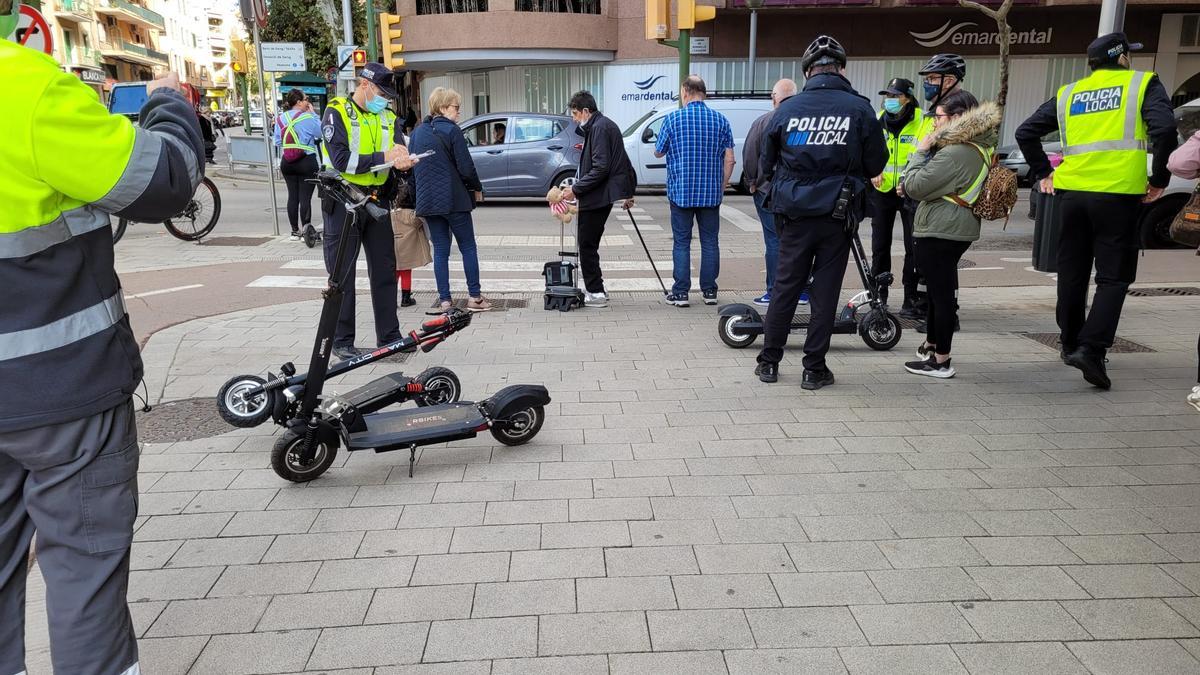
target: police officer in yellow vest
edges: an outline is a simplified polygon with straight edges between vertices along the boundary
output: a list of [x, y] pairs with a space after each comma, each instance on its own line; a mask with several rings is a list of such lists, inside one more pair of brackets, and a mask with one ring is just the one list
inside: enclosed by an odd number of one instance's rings
[[[400, 170], [410, 169], [418, 161], [410, 157], [403, 141], [403, 133], [388, 105], [397, 98], [394, 73], [382, 64], [368, 63], [360, 71], [356, 90], [351, 97], [333, 99], [328, 104], [322, 120], [323, 143], [321, 151], [324, 168], [339, 171], [346, 180], [374, 193], [381, 194], [388, 180], [390, 169], [372, 172], [370, 168], [387, 163]], [[362, 228], [362, 246], [366, 251], [377, 342], [380, 346], [401, 338], [397, 313], [397, 286], [393, 237], [390, 221], [366, 222]], [[355, 347], [355, 302], [354, 283], [348, 283], [335, 333], [333, 354], [343, 360], [361, 354]], [[344, 206], [335, 200], [325, 200], [322, 204], [324, 227], [323, 243], [327, 270], [331, 270], [334, 256], [346, 216]], [[354, 254], [347, 266], [348, 274], [353, 275], [357, 263], [358, 235], [351, 230], [352, 241], [347, 242]]]
[[[46, 605], [54, 673], [89, 675], [138, 673], [137, 644], [126, 600], [133, 526], [137, 513], [138, 444], [131, 397], [142, 377], [142, 364], [115, 270], [110, 214], [145, 222], [160, 221], [184, 209], [202, 176], [204, 148], [196, 112], [180, 93], [177, 75], [147, 83], [148, 98], [140, 112], [140, 128], [121, 115], [110, 115], [92, 90], [46, 55], [0, 38], [0, 78], [6, 94], [5, 139], [0, 148], [0, 336], [0, 674], [24, 673], [26, 568], [32, 536], [37, 533], [37, 560], [46, 584]], [[13, 0], [0, 0], [0, 16], [8, 16]]]
[[[1058, 255], [1058, 288], [1057, 315], [1064, 362], [1081, 370], [1086, 381], [1105, 390], [1112, 386], [1104, 365], [1106, 351], [1112, 346], [1127, 289], [1136, 276], [1138, 237], [1137, 224], [1141, 204], [1156, 201], [1169, 181], [1167, 158], [1177, 145], [1177, 131], [1169, 96], [1155, 73], [1132, 70], [1130, 52], [1142, 46], [1129, 43], [1123, 33], [1112, 33], [1093, 40], [1087, 51], [1091, 75], [1063, 87], [1018, 128], [1015, 138], [1044, 194], [1059, 193], [1062, 219]], [[1058, 129], [1063, 147], [1063, 163], [1053, 171], [1042, 147], [1041, 138]], [[1087, 309], [1088, 287], [1094, 264], [1096, 285], [1090, 313]], [[1153, 170], [1147, 174], [1147, 147], [1153, 151]]]
[[[905, 200], [896, 191], [910, 155], [916, 148], [925, 115], [917, 105], [912, 81], [895, 77], [879, 95], [884, 96], [883, 110], [879, 114], [889, 153], [889, 159], [883, 173], [872, 180], [875, 191], [871, 198], [872, 230], [872, 274], [876, 276], [891, 271], [891, 250], [895, 216], [899, 214], [902, 222], [904, 254], [902, 280], [904, 292], [902, 312], [912, 311], [917, 294], [917, 274], [913, 252], [913, 234], [914, 212], [904, 207]], [[887, 288], [883, 287], [880, 291], [885, 303], [887, 299]]]

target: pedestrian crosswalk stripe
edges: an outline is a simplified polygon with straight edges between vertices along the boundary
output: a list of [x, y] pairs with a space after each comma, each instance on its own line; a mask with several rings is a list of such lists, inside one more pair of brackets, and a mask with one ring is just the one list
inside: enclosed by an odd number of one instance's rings
[[[560, 238], [557, 234], [548, 236], [536, 235], [488, 235], [476, 236], [476, 242], [479, 247], [558, 247], [562, 245]], [[629, 235], [619, 234], [602, 237], [601, 246], [629, 246], [634, 243]], [[564, 242], [568, 246], [574, 246], [574, 235], [567, 235]]]
[[[318, 289], [324, 289], [327, 284], [327, 276], [298, 276], [266, 275], [247, 284], [247, 288]], [[545, 281], [540, 277], [534, 278], [482, 279], [484, 293], [529, 292], [540, 292], [545, 290]], [[657, 278], [613, 278], [605, 279], [605, 287], [609, 292], [632, 291], [649, 291], [662, 290]], [[415, 291], [436, 291], [435, 280], [430, 278], [414, 278], [413, 285]], [[466, 290], [465, 279], [451, 277], [451, 290], [460, 292]], [[359, 290], [369, 290], [369, 280], [365, 277], [356, 277], [355, 288]], [[698, 279], [693, 279], [693, 288], [698, 287], [699, 283]]]
[[733, 207], [723, 203], [720, 207], [720, 216], [741, 230], [748, 232], [762, 232], [762, 225], [756, 217], [752, 217]]
[[[482, 272], [541, 272], [545, 263], [540, 261], [528, 262], [524, 261], [482, 260], [479, 264]], [[605, 272], [628, 271], [650, 271], [652, 268], [649, 261], [603, 261], [602, 267]], [[325, 270], [324, 262], [316, 259], [300, 259], [287, 262], [279, 269], [296, 270]], [[450, 260], [449, 265], [452, 270], [460, 271], [464, 268], [461, 260]], [[670, 268], [673, 262], [669, 260], [654, 261], [659, 269]], [[358, 260], [357, 270], [366, 270], [367, 266], [365, 260]], [[417, 269], [432, 270], [432, 264]]]

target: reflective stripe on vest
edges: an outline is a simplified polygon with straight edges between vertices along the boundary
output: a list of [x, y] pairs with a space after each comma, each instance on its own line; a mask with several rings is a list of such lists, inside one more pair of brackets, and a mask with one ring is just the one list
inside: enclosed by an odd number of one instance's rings
[[46, 325], [8, 333], [0, 333], [0, 361], [8, 360], [61, 348], [106, 330], [123, 319], [126, 312], [121, 290], [112, 296], [96, 304], [78, 311]]
[[945, 195], [942, 199], [961, 206], [964, 204], [973, 206], [980, 196], [989, 174], [992, 164], [993, 150], [971, 143], [982, 155], [984, 162], [979, 173], [967, 189], [958, 195]]
[[[281, 139], [283, 143], [281, 147], [285, 150], [290, 149], [299, 149], [308, 152], [316, 152], [316, 146], [299, 143], [299, 137], [294, 128], [297, 122], [308, 117], [315, 119], [315, 115], [309, 112], [305, 112], [294, 117], [289, 121], [284, 130]], [[289, 133], [296, 143], [288, 143], [287, 139]]]
[[1055, 187], [1060, 189], [1115, 194], [1142, 194], [1147, 188], [1147, 134], [1141, 111], [1146, 91], [1153, 74], [1139, 71], [1107, 69], [1094, 71], [1090, 76], [1060, 88], [1057, 99], [1057, 114], [1063, 150], [1063, 162], [1054, 172]]
[[[361, 155], [383, 152], [386, 147], [391, 147], [393, 130], [394, 114], [388, 109], [374, 117], [378, 120], [380, 133], [377, 138], [372, 134], [362, 135], [359, 114], [353, 103], [346, 99], [334, 99], [329, 104], [341, 117], [348, 131], [348, 147], [350, 151], [347, 168], [357, 168]], [[341, 172], [341, 176], [351, 183], [367, 186], [378, 186], [386, 182], [388, 175], [387, 170], [379, 172], [371, 172], [359, 174]], [[320, 149], [322, 164], [328, 170], [335, 170], [326, 144], [322, 144]], [[376, 139], [380, 147], [364, 147], [364, 145], [373, 145]], [[366, 122], [369, 130], [372, 121], [368, 118]]]
[[110, 226], [110, 218], [107, 214], [90, 205], [63, 212], [50, 223], [9, 233], [0, 233], [0, 260], [23, 258], [36, 254], [79, 235]]
[[[922, 129], [926, 119], [923, 112], [914, 106], [913, 117], [897, 135], [891, 135], [885, 126], [883, 130], [889, 151], [889, 159], [882, 176], [881, 184], [877, 189], [882, 192], [887, 193], [893, 191], [900, 180], [911, 155], [916, 149], [922, 134]], [[878, 118], [882, 121], [885, 112], [881, 111]]]

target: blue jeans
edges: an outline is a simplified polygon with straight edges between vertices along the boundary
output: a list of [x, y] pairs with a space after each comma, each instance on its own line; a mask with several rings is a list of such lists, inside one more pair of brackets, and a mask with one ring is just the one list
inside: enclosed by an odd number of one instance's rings
[[481, 293], [480, 282], [480, 272], [471, 212], [455, 212], [446, 215], [426, 216], [433, 250], [433, 259], [436, 284], [440, 300], [447, 301], [452, 300], [449, 278], [449, 260], [452, 234], [458, 246], [462, 259], [470, 297], [479, 297]]
[[769, 295], [773, 290], [779, 255], [779, 239], [776, 231], [774, 214], [763, 207], [763, 203], [765, 199], [765, 194], [761, 192], [754, 192], [753, 199], [757, 213], [763, 228], [763, 236], [765, 247], [766, 285], [766, 291]]
[[718, 237], [720, 220], [719, 206], [690, 208], [681, 207], [671, 202], [671, 223], [673, 238], [673, 270], [674, 282], [671, 294], [685, 295], [689, 292], [691, 279], [690, 256], [693, 218], [698, 225], [701, 250], [700, 285], [701, 291], [716, 291], [720, 265]]

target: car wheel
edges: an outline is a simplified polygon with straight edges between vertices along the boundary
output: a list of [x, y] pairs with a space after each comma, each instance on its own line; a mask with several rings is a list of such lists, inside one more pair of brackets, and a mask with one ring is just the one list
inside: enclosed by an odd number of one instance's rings
[[1163, 196], [1157, 201], [1148, 206], [1143, 212], [1139, 228], [1143, 248], [1150, 249], [1181, 248], [1181, 245], [1170, 239], [1169, 230], [1172, 221], [1189, 199], [1190, 194], [1173, 194]]
[[565, 171], [555, 176], [550, 185], [552, 187], [559, 187], [566, 179], [575, 177], [577, 172], [573, 170], [571, 171]]

